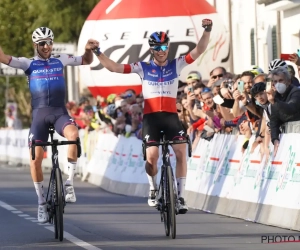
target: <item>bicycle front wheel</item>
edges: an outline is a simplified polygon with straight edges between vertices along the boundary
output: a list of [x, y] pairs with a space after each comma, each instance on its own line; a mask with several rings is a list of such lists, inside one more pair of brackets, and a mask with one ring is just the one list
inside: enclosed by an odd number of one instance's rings
[[59, 168], [58, 167], [55, 171], [56, 188], [55, 197], [55, 211], [54, 226], [56, 230], [55, 236], [58, 235], [58, 239], [61, 241], [63, 240], [64, 234], [63, 215], [63, 205], [62, 188], [61, 177], [61, 173]]
[[175, 239], [176, 237], [176, 223], [175, 204], [175, 197], [174, 188], [174, 184], [171, 166], [167, 166], [168, 191], [167, 195], [168, 197], [168, 213], [171, 231], [172, 238]]

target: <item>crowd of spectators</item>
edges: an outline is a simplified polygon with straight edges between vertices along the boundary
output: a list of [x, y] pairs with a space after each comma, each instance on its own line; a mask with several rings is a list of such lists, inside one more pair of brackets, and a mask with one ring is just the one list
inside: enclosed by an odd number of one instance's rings
[[[253, 151], [258, 144], [264, 143], [265, 147], [261, 147], [264, 152], [268, 150], [268, 144], [271, 140], [277, 150], [283, 123], [300, 120], [300, 85], [295, 73], [294, 67], [279, 59], [274, 59], [269, 65], [268, 69], [264, 70], [257, 66], [252, 67], [239, 74], [228, 73], [223, 67], [216, 67], [210, 73], [209, 79], [202, 79], [201, 72], [191, 71], [184, 82], [180, 81], [177, 96], [177, 111], [184, 129], [191, 136], [194, 148], [200, 139], [211, 140], [216, 133], [237, 133], [245, 136], [245, 142], [241, 150], [246, 150], [251, 136], [255, 133], [256, 139], [251, 150]], [[142, 139], [143, 95], [129, 88], [123, 93], [112, 93], [106, 98], [98, 96], [93, 104], [88, 98], [82, 97], [77, 105], [73, 101], [66, 104], [70, 114], [75, 120], [80, 128], [88, 131], [99, 130], [109, 127], [117, 137], [121, 134], [127, 137], [132, 136]], [[300, 76], [300, 58], [294, 53], [289, 60], [295, 64]]]

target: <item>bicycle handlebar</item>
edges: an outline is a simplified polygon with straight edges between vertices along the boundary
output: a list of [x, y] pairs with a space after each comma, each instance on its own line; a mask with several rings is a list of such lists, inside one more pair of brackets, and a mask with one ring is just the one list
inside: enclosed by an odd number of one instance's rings
[[184, 144], [188, 144], [188, 156], [191, 157], [192, 153], [192, 147], [190, 139], [188, 135], [187, 134], [186, 139], [180, 140], [166, 140], [158, 142], [146, 142], [145, 138], [143, 141], [143, 152], [144, 160], [146, 160], [146, 147], [149, 146], [156, 146], [167, 145]]
[[34, 140], [32, 140], [32, 145], [31, 143], [32, 149], [32, 160], [35, 160], [35, 147], [38, 146], [60, 146], [65, 145], [76, 144], [77, 146], [77, 153], [79, 158], [81, 154], [80, 141], [80, 140], [78, 137], [76, 141], [62, 141], [54, 140], [50, 142], [37, 142]]
[[180, 144], [189, 143], [189, 141], [187, 140], [165, 140], [167, 141], [157, 142], [145, 142], [145, 145], [148, 146], [157, 146], [164, 145], [168, 144], [166, 145], [171, 145]]

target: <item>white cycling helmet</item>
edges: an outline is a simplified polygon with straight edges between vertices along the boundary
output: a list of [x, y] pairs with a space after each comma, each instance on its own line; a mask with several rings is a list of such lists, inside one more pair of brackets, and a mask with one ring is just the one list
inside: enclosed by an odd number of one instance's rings
[[32, 34], [32, 41], [35, 43], [40, 40], [46, 39], [50, 38], [52, 40], [54, 39], [54, 35], [51, 29], [50, 29], [46, 27], [40, 27], [35, 30], [34, 31]]
[[288, 66], [285, 61], [284, 61], [280, 59], [274, 59], [274, 60], [270, 62], [268, 67], [270, 72], [271, 71], [272, 71], [278, 68], [279, 67], [285, 67], [283, 68], [288, 69]]

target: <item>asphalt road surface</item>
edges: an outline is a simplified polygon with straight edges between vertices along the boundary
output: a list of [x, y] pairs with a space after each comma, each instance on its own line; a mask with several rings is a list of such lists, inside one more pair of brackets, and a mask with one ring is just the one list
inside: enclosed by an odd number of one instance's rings
[[[98, 187], [75, 180], [77, 200], [76, 204], [67, 204], [64, 215], [65, 237], [63, 242], [54, 239], [53, 226], [46, 224], [38, 224], [37, 219], [37, 199], [28, 168], [22, 168], [0, 165], [0, 249], [53, 249], [124, 250], [143, 249], [147, 250], [186, 249], [209, 249], [214, 250], [229, 249], [233, 250], [252, 249], [300, 249], [300, 242], [268, 244], [266, 239], [262, 244], [262, 236], [268, 236], [270, 242], [275, 235], [278, 242], [282, 238], [293, 240], [293, 236], [297, 241], [300, 233], [293, 231], [267, 226], [219, 215], [210, 214], [195, 210], [190, 210], [188, 214], [177, 216], [177, 236], [175, 240], [165, 236], [163, 223], [161, 223], [159, 214], [155, 209], [148, 207], [146, 198], [129, 197], [112, 194], [102, 190]], [[47, 183], [50, 174], [46, 174], [45, 178]]]

